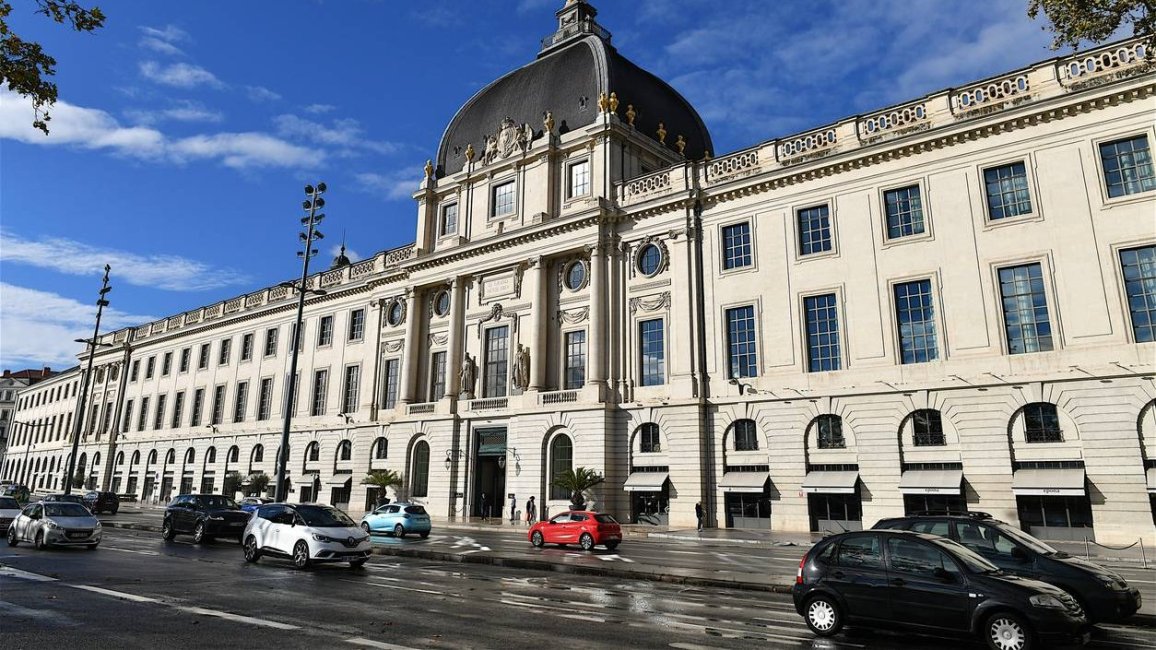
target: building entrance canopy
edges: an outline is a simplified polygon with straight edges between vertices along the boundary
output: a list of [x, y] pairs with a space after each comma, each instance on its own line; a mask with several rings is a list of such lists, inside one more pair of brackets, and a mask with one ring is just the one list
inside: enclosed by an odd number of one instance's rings
[[903, 472], [899, 485], [899, 491], [904, 494], [938, 494], [961, 495], [963, 470], [950, 469], [948, 470], [911, 470]]
[[726, 472], [719, 483], [719, 487], [728, 492], [740, 492], [759, 493], [763, 492], [770, 477], [768, 472]]
[[1085, 477], [1085, 470], [1081, 468], [1061, 468], [1059, 469], [1022, 469], [1014, 472], [1012, 487], [1012, 492], [1017, 496], [1086, 496]]
[[801, 487], [805, 492], [827, 494], [854, 494], [858, 478], [858, 471], [814, 471], [807, 474]]
[[654, 492], [661, 491], [668, 478], [668, 472], [634, 472], [629, 476], [624, 485], [624, 490], [632, 492], [635, 491]]

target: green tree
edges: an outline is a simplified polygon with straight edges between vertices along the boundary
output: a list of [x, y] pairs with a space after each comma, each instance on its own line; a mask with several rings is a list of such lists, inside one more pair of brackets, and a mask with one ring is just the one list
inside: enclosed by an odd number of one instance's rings
[[224, 478], [222, 490], [223, 495], [232, 498], [241, 487], [242, 479], [238, 471], [228, 471]]
[[248, 479], [247, 494], [251, 496], [259, 496], [264, 493], [270, 481], [269, 475], [262, 471], [258, 471], [249, 475]]
[[404, 480], [400, 475], [392, 470], [386, 469], [384, 470], [372, 470], [362, 479], [361, 484], [371, 486], [377, 488], [377, 501], [380, 503], [386, 496], [386, 489], [393, 488], [398, 499], [402, 501], [402, 489], [404, 485]]
[[[0, 86], [6, 83], [9, 90], [33, 100], [34, 116], [32, 126], [48, 134], [48, 122], [51, 118], [47, 110], [58, 98], [58, 87], [48, 78], [55, 75], [56, 60], [45, 52], [39, 43], [25, 40], [12, 32], [8, 24], [8, 17], [13, 10], [9, 0], [0, 0]], [[97, 6], [87, 10], [72, 0], [34, 0], [38, 6], [36, 13], [41, 14], [60, 24], [69, 24], [77, 32], [91, 32], [103, 26], [105, 16]]]
[[1070, 46], [1077, 49], [1083, 42], [1099, 43], [1108, 39], [1123, 25], [1131, 23], [1134, 36], [1144, 37], [1148, 56], [1151, 60], [1156, 53], [1156, 0], [1029, 0], [1028, 15], [1035, 20], [1042, 14], [1050, 24], [1048, 28], [1054, 33], [1052, 49]]
[[604, 477], [593, 469], [579, 467], [572, 470], [566, 470], [557, 474], [554, 478], [553, 485], [566, 490], [570, 492], [571, 510], [584, 510], [586, 505], [586, 492], [604, 481]]

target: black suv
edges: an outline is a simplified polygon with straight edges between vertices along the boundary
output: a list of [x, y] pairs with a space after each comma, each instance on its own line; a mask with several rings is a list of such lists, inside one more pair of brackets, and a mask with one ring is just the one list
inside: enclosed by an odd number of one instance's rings
[[239, 542], [250, 514], [241, 510], [233, 499], [221, 495], [209, 494], [190, 494], [177, 496], [170, 501], [165, 511], [161, 533], [164, 540], [171, 540], [179, 533], [191, 533], [196, 543], [210, 542], [217, 537], [226, 537], [235, 539]]
[[102, 512], [107, 512], [113, 515], [117, 514], [119, 507], [119, 498], [117, 494], [112, 492], [90, 491], [83, 496], [84, 505], [94, 514]]
[[1093, 623], [1117, 621], [1132, 616], [1142, 605], [1139, 589], [1129, 586], [1122, 576], [1098, 565], [1057, 550], [1017, 528], [980, 511], [964, 514], [945, 514], [923, 513], [900, 518], [883, 519], [875, 525], [874, 529], [897, 529], [937, 535], [949, 538], [977, 553], [1000, 568], [1010, 573], [1047, 582], [1063, 589], [1077, 598]]
[[992, 650], [1027, 650], [1031, 648], [1084, 643], [1089, 639], [1089, 625], [1080, 604], [1063, 590], [1046, 583], [1007, 574], [972, 551], [942, 537], [896, 530], [871, 530], [837, 534], [819, 541], [801, 560], [792, 594], [796, 609], [817, 636], [835, 636], [846, 623], [899, 628], [932, 634], [968, 633], [980, 636]]

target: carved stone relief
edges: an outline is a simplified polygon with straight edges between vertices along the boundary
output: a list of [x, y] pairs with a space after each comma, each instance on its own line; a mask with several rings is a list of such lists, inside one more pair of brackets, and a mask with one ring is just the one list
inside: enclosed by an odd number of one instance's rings
[[629, 304], [631, 315], [639, 311], [648, 312], [656, 311], [669, 308], [671, 304], [671, 299], [670, 292], [664, 292], [655, 296], [630, 298]]

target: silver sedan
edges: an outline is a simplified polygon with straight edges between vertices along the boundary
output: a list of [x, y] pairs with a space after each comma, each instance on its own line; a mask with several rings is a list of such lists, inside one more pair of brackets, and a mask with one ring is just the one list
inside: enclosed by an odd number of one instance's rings
[[96, 549], [102, 538], [102, 525], [84, 506], [66, 502], [41, 502], [27, 505], [8, 527], [7, 538], [9, 546], [15, 546], [21, 542], [31, 542], [38, 548], [43, 549], [53, 545], [68, 546], [84, 546], [90, 550]]

